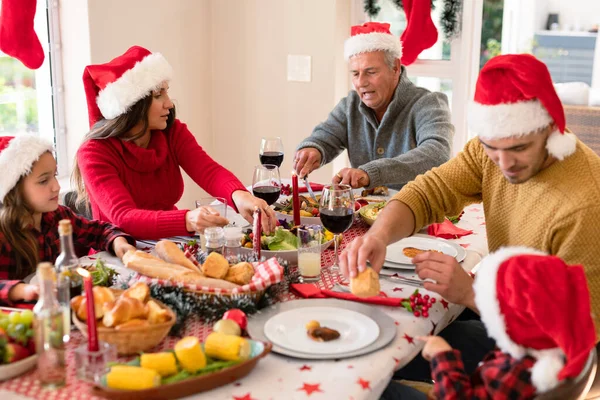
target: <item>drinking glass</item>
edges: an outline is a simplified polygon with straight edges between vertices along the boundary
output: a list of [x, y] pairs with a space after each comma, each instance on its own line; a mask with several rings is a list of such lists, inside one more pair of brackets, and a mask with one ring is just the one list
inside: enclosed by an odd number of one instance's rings
[[306, 229], [298, 227], [297, 232], [298, 243], [297, 241], [298, 253], [298, 269], [301, 282], [315, 282], [320, 280], [321, 266], [321, 250], [322, 236], [321, 227], [317, 225], [306, 227]]
[[211, 208], [218, 212], [223, 218], [227, 218], [227, 208], [228, 208], [226, 199], [221, 197], [206, 197], [195, 201], [196, 208], [206, 206]]
[[278, 166], [273, 164], [256, 165], [255, 167], [253, 177], [253, 183], [252, 185], [253, 195], [264, 200], [269, 206], [276, 202], [280, 195], [281, 191], [281, 181]]
[[351, 186], [343, 184], [333, 184], [331, 185], [326, 185], [323, 189], [320, 201], [320, 219], [324, 227], [334, 234], [334, 255], [335, 259], [331, 269], [339, 272], [338, 253], [338, 238], [340, 234], [348, 230], [351, 226], [353, 222], [354, 206], [354, 200]]
[[263, 137], [261, 140], [261, 144], [260, 148], [259, 157], [261, 164], [265, 165], [266, 164], [277, 165], [275, 166], [280, 167], [283, 161], [284, 157], [284, 151], [282, 141], [280, 137]]

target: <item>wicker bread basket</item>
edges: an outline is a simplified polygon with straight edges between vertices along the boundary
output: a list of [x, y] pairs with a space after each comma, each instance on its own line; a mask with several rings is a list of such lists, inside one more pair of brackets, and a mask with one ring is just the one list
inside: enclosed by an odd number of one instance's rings
[[[98, 340], [115, 345], [119, 355], [131, 355], [150, 350], [159, 344], [165, 338], [176, 321], [176, 317], [173, 311], [168, 307], [156, 299], [152, 300], [168, 311], [170, 317], [168, 321], [143, 327], [126, 329], [127, 330], [117, 330], [113, 328], [98, 326], [97, 330]], [[88, 335], [86, 323], [78, 319], [76, 314], [73, 310], [72, 315], [72, 321], [81, 332], [86, 339]], [[111, 289], [116, 295], [120, 295], [122, 290]]]

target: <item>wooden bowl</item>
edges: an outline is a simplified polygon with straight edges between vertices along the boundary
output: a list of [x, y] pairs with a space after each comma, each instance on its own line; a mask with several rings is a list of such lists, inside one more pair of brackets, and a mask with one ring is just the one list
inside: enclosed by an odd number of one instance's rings
[[[163, 308], [167, 310], [170, 318], [166, 322], [155, 324], [151, 324], [145, 327], [140, 327], [123, 330], [117, 330], [113, 328], [98, 326], [97, 330], [98, 340], [115, 345], [116, 346], [118, 355], [131, 355], [150, 350], [159, 344], [168, 334], [171, 328], [176, 323], [176, 317], [173, 311], [168, 307], [156, 299], [152, 299]], [[72, 313], [72, 321], [81, 332], [83, 336], [87, 339], [88, 334], [87, 329], [87, 324], [79, 319], [74, 311]], [[117, 295], [123, 291], [111, 289]]]
[[[212, 373], [197, 376], [178, 382], [159, 386], [155, 388], [136, 391], [130, 391], [113, 389], [97, 385], [93, 387], [91, 394], [97, 396], [109, 399], [118, 400], [161, 400], [174, 399], [189, 396], [201, 392], [206, 391], [231, 383], [248, 375], [260, 359], [264, 357], [271, 351], [272, 347], [271, 343], [249, 340], [252, 348], [252, 355], [250, 359], [225, 369]], [[206, 398], [212, 398], [209, 394]]]

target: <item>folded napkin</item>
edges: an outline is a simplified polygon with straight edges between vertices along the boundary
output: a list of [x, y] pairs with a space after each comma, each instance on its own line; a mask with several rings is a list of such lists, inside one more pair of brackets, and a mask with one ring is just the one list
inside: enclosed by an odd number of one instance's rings
[[[325, 185], [316, 183], [309, 182], [310, 185], [313, 191], [322, 191]], [[306, 186], [299, 186], [298, 188], [298, 192], [301, 193], [307, 192], [308, 190]]]
[[472, 234], [474, 232], [471, 230], [466, 230], [455, 226], [452, 222], [447, 219], [445, 219], [443, 223], [434, 223], [429, 226], [427, 231], [429, 235], [438, 237], [446, 239], [455, 239]]
[[334, 298], [378, 305], [393, 306], [397, 307], [400, 306], [403, 299], [399, 298], [385, 297], [381, 297], [377, 296], [362, 298], [349, 293], [336, 292], [329, 290], [322, 290], [312, 284], [291, 284], [290, 287], [294, 293], [304, 298]]

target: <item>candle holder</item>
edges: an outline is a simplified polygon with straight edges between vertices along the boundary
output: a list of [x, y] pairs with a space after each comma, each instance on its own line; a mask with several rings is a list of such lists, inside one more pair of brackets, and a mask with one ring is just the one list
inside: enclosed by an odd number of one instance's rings
[[99, 351], [89, 351], [87, 343], [78, 347], [74, 350], [75, 360], [76, 375], [78, 379], [92, 383], [98, 382], [110, 369], [109, 363], [113, 362], [117, 360], [117, 353], [116, 346], [105, 342], [99, 342]]

